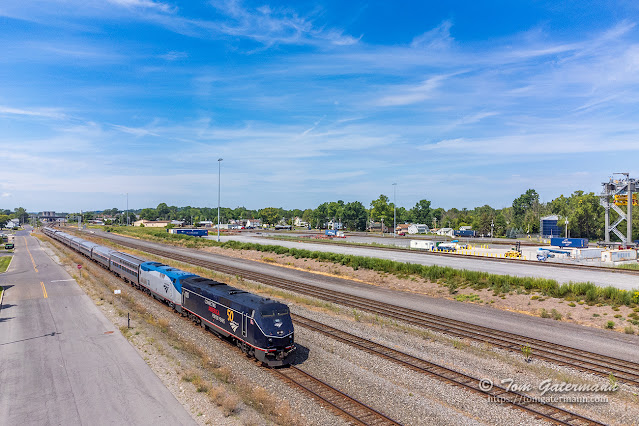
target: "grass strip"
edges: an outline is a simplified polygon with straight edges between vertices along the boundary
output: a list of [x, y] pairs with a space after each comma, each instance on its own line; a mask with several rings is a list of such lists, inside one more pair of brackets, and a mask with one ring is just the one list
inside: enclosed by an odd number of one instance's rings
[[142, 239], [193, 248], [205, 247], [209, 246], [235, 250], [252, 250], [315, 260], [347, 266], [357, 270], [361, 268], [394, 275], [405, 278], [411, 276], [417, 277], [449, 287], [471, 287], [475, 289], [490, 289], [496, 293], [509, 293], [516, 290], [536, 291], [546, 296], [571, 300], [583, 300], [590, 304], [600, 303], [614, 305], [636, 306], [639, 301], [639, 289], [634, 289], [629, 291], [610, 286], [600, 287], [591, 282], [572, 282], [560, 284], [553, 279], [530, 277], [519, 277], [433, 265], [425, 265], [400, 262], [384, 259], [294, 248], [289, 248], [277, 245], [270, 245], [229, 241], [221, 243], [211, 240], [178, 234], [171, 234], [162, 229], [123, 227], [107, 227], [106, 230]]
[[4, 257], [0, 257], [0, 273], [2, 273], [6, 271], [11, 261], [12, 256], [2, 256]]

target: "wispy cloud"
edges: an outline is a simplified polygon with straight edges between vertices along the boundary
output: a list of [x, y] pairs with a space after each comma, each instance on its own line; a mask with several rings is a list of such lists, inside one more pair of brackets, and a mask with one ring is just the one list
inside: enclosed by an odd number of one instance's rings
[[449, 76], [443, 75], [436, 75], [438, 76], [431, 77], [423, 81], [419, 84], [415, 86], [406, 86], [394, 88], [397, 93], [384, 96], [377, 100], [375, 104], [382, 106], [396, 106], [407, 105], [421, 102], [432, 97], [434, 93]]
[[451, 47], [454, 41], [451, 35], [450, 30], [452, 26], [452, 21], [447, 20], [434, 29], [430, 30], [419, 36], [414, 38], [411, 44], [412, 48], [424, 49], [429, 51], [447, 49]]
[[4, 106], [0, 105], [0, 115], [13, 115], [33, 117], [37, 117], [57, 119], [63, 119], [67, 117], [65, 113], [58, 109], [54, 108], [25, 109]]
[[129, 8], [135, 8], [148, 9], [155, 10], [163, 12], [171, 12], [176, 11], [175, 7], [170, 5], [167, 3], [159, 2], [151, 0], [107, 0], [108, 2], [119, 6], [123, 6]]

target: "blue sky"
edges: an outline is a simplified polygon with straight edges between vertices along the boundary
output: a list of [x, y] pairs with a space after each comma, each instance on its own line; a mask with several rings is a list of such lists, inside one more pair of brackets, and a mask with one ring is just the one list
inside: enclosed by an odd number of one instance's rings
[[30, 211], [70, 211], [125, 207], [125, 192], [132, 208], [153, 207], [162, 201], [170, 205], [217, 206], [218, 158], [222, 158], [222, 206], [313, 208], [325, 201], [361, 201], [366, 205], [383, 193], [393, 198], [393, 183], [397, 182], [397, 204], [409, 208], [424, 197], [438, 207], [506, 206], [529, 188], [536, 188], [544, 202], [579, 189], [597, 192], [612, 172], [628, 172], [639, 178], [639, 5], [632, 1], [454, 1], [311, 1], [286, 2], [110, 0], [3, 0], [0, 4], [0, 145], [3, 161], [0, 188], [0, 208], [23, 206]]

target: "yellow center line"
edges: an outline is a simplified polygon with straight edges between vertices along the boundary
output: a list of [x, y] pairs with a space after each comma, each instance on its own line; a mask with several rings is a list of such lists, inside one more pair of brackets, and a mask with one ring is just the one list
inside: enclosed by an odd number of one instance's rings
[[47, 293], [46, 288], [43, 282], [40, 283], [43, 291], [44, 298], [48, 298], [48, 294]]
[[31, 259], [34, 269], [37, 274], [38, 270], [37, 268], [33, 257], [29, 250], [27, 241], [26, 237], [23, 237], [25, 241], [25, 245], [27, 249], [29, 255]]

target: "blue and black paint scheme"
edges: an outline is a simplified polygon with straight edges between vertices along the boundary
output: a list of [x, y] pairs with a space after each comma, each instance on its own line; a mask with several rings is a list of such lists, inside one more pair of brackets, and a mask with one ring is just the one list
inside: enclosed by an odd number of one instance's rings
[[198, 276], [182, 280], [183, 308], [191, 319], [199, 323], [204, 327], [232, 340], [246, 353], [271, 366], [281, 366], [290, 364], [294, 356], [295, 347], [293, 325], [288, 307], [282, 303], [238, 289], [216, 281]]

